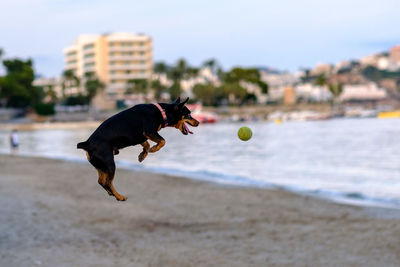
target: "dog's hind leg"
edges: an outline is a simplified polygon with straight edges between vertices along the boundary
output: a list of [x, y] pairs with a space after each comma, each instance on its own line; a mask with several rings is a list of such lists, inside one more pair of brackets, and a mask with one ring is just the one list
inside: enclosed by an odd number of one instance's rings
[[107, 171], [105, 173], [105, 186], [110, 190], [112, 195], [119, 201], [125, 201], [127, 198], [117, 192], [113, 184], [113, 180], [115, 175], [115, 170], [116, 168], [115, 163], [113, 157], [112, 157], [108, 159], [106, 163], [107, 167]]
[[165, 144], [165, 141], [163, 137], [162, 137], [157, 133], [144, 133], [144, 136], [152, 141], [156, 143], [156, 145], [155, 145], [149, 149], [149, 152], [152, 153], [156, 152], [162, 148]]
[[99, 178], [98, 179], [98, 183], [107, 191], [110, 196], [113, 196], [113, 194], [107, 183], [107, 178], [108, 174], [99, 169], [97, 169]]
[[115, 198], [119, 201], [124, 201], [128, 198], [123, 195], [119, 194], [116, 190], [112, 182], [114, 177], [112, 174], [112, 176], [110, 175], [107, 180], [108, 184], [109, 187], [111, 191]]
[[126, 200], [125, 196], [119, 194], [114, 187], [112, 183], [115, 173], [116, 166], [115, 165], [113, 151], [111, 148], [103, 148], [102, 150], [98, 150], [90, 156], [90, 162], [98, 171], [99, 177], [98, 181], [101, 186], [109, 193], [107, 194], [114, 196], [117, 200], [122, 201]]
[[149, 148], [150, 150], [150, 145], [148, 141], [146, 141], [140, 144], [143, 146], [143, 151], [139, 154], [138, 158], [139, 162], [141, 162], [145, 159], [148, 154]]
[[102, 161], [95, 157], [94, 157], [92, 161], [92, 158], [89, 153], [89, 152], [86, 151], [86, 155], [89, 162], [93, 164], [98, 172], [98, 183], [107, 191], [109, 195], [113, 195], [112, 194], [111, 190], [107, 187], [106, 182], [106, 176], [107, 174], [105, 172], [98, 168], [99, 164], [104, 166], [104, 162], [102, 165]]
[[86, 155], [89, 162], [95, 167], [98, 172], [98, 183], [107, 191], [109, 195], [113, 195], [111, 191], [106, 182], [107, 180], [107, 176], [106, 169], [107, 171], [107, 166], [103, 159], [98, 155], [97, 154], [93, 155], [93, 153], [91, 156], [89, 152], [86, 152]]
[[119, 201], [125, 201], [127, 198], [117, 192], [113, 184], [113, 180], [115, 175], [115, 167], [113, 172], [106, 171], [108, 172], [99, 171], [99, 184], [107, 191], [109, 195], [113, 196]]

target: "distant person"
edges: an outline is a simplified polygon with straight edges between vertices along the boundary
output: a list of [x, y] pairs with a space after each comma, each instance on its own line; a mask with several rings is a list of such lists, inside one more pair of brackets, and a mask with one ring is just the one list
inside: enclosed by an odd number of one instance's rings
[[19, 138], [17, 130], [14, 129], [10, 135], [10, 143], [11, 149], [14, 153], [15, 152], [18, 150], [19, 144]]

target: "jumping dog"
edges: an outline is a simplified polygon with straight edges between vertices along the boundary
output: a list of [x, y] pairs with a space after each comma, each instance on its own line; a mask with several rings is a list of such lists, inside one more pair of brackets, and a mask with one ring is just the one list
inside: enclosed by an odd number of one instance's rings
[[[119, 154], [119, 149], [140, 144], [144, 148], [138, 157], [139, 162], [143, 161], [149, 153], [154, 153], [161, 149], [165, 144], [165, 139], [157, 133], [164, 127], [174, 127], [180, 130], [182, 134], [187, 135], [191, 132], [185, 123], [195, 127], [199, 125], [198, 121], [191, 117], [191, 112], [185, 105], [189, 98], [181, 103], [179, 98], [172, 103], [139, 104], [123, 111], [105, 120], [92, 134], [87, 141], [78, 143], [76, 148], [85, 150], [88, 161], [98, 170], [98, 183], [107, 191], [109, 195], [113, 196], [119, 201], [125, 201], [127, 198], [117, 192], [113, 185], [113, 181], [116, 167], [113, 156]], [[156, 143], [151, 148], [148, 139]]]

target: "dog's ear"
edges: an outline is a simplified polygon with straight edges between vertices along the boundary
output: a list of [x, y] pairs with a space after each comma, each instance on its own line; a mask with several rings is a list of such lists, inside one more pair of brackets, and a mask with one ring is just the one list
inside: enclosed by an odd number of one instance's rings
[[180, 97], [178, 97], [173, 103], [173, 104], [178, 105], [180, 102]]
[[184, 105], [188, 102], [189, 98], [188, 96], [186, 99], [186, 100], [179, 104], [178, 106], [180, 110], [182, 109]]
[[179, 111], [177, 110], [182, 110], [184, 106], [187, 102], [189, 99], [189, 97], [187, 97], [181, 104], [180, 102], [180, 98], [179, 98], [173, 103], [174, 105], [174, 110]]
[[187, 103], [189, 99], [189, 97], [187, 97], [186, 100], [181, 103], [182, 105], [183, 103], [183, 105]]

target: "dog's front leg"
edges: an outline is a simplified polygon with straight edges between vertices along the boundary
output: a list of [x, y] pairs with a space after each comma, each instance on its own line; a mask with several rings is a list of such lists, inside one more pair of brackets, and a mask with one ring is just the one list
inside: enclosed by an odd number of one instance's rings
[[152, 141], [156, 143], [156, 145], [155, 145], [149, 149], [149, 152], [152, 153], [156, 152], [162, 148], [165, 144], [165, 141], [163, 137], [162, 137], [157, 133], [144, 133], [144, 136]]
[[139, 162], [141, 162], [145, 159], [148, 154], [149, 148], [150, 150], [150, 145], [148, 141], [146, 141], [140, 144], [143, 146], [143, 151], [139, 154], [138, 158]]

